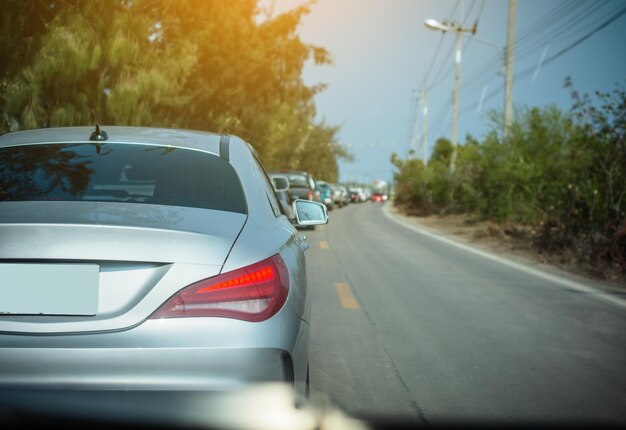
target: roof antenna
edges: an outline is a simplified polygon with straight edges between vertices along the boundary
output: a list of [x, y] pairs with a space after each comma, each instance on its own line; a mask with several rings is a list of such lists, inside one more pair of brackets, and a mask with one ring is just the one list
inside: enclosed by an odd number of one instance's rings
[[103, 130], [101, 132], [100, 125], [96, 123], [95, 130], [90, 136], [89, 140], [94, 141], [104, 141], [108, 140], [108, 136], [106, 132]]
[[99, 142], [95, 144], [97, 154], [100, 154], [102, 145], [100, 142], [106, 141], [108, 138], [108, 136], [106, 132], [100, 129], [100, 125], [96, 123], [95, 130], [90, 136], [90, 140]]

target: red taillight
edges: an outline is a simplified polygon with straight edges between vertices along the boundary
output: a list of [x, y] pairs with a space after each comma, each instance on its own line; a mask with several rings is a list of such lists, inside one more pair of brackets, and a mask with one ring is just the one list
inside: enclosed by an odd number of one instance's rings
[[313, 198], [313, 193], [310, 189], [308, 192], [308, 200], [311, 200], [312, 202]]
[[252, 265], [197, 282], [181, 290], [164, 303], [150, 318], [201, 317], [224, 317], [256, 322], [265, 320], [277, 313], [286, 301], [289, 285], [289, 278], [287, 268], [281, 256], [277, 254], [272, 257]]

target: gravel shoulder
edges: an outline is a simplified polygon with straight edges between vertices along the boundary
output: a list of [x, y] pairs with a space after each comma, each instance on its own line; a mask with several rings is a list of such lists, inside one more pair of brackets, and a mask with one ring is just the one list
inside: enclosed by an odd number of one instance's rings
[[440, 216], [436, 215], [426, 216], [414, 216], [408, 215], [398, 208], [390, 204], [387, 211], [401, 220], [481, 250], [499, 255], [517, 262], [525, 264], [557, 275], [584, 282], [592, 282], [596, 287], [622, 295], [626, 293], [626, 282], [620, 281], [609, 281], [590, 274], [578, 265], [568, 262], [564, 256], [550, 256], [537, 252], [532, 246], [530, 235], [526, 235], [524, 229], [520, 229], [519, 226], [499, 225], [493, 222], [477, 221], [473, 220], [467, 215], [452, 215]]

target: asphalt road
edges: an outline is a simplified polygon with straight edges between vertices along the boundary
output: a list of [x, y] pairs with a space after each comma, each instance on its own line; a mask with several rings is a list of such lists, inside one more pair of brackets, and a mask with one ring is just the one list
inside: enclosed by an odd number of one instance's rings
[[326, 395], [349, 413], [362, 417], [410, 418], [433, 424], [448, 422], [545, 423], [593, 422], [626, 424], [626, 301], [570, 282], [542, 276], [463, 249], [395, 223], [384, 214], [381, 203], [362, 203], [330, 212], [329, 224], [317, 227], [315, 231], [303, 231], [310, 245], [307, 267], [313, 303], [310, 361], [311, 399], [320, 402]]

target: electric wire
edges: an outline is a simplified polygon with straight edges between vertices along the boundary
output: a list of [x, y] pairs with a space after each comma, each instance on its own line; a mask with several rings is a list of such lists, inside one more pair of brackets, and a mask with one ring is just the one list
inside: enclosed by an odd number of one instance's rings
[[[573, 34], [580, 34], [580, 29], [575, 26], [587, 28], [593, 24], [593, 29], [584, 35], [546, 59], [541, 63], [544, 67], [612, 23], [626, 13], [626, 8], [618, 9], [612, 9], [606, 13], [595, 4], [592, 8], [600, 13], [590, 15], [590, 7], [585, 8], [573, 17], [568, 13], [563, 13], [563, 7], [556, 7], [546, 14], [541, 21], [528, 28], [516, 42], [516, 60], [536, 53], [536, 49], [547, 43], [550, 37], [556, 37], [553, 30], [534, 32], [530, 31], [541, 27], [546, 20], [558, 15], [557, 24], [560, 29], [567, 29], [567, 32], [563, 31], [559, 37], [551, 42], [562, 40]], [[464, 93], [480, 84], [484, 85], [494, 78], [492, 68], [500, 62], [496, 56], [485, 62], [481, 68], [465, 79], [460, 91]], [[444, 108], [437, 116], [431, 127], [434, 130], [442, 128], [441, 118], [450, 108]], [[503, 84], [498, 86], [482, 99], [483, 104], [490, 100], [503, 90]], [[520, 79], [529, 75], [535, 71], [536, 65], [515, 74], [515, 79]], [[476, 102], [460, 110], [460, 115], [474, 109]], [[578, 2], [574, 4], [567, 3], [575, 11], [585, 2]], [[604, 6], [609, 2], [603, 1], [600, 6]], [[517, 51], [518, 47], [522, 54]], [[601, 24], [596, 24], [601, 20]]]
[[[497, 61], [489, 60], [479, 69], [464, 79], [461, 85], [460, 93], [465, 94], [477, 87], [483, 87], [494, 78], [493, 74], [499, 69], [504, 66], [504, 58], [500, 59], [493, 57]], [[535, 41], [533, 45], [526, 45], [522, 44], [517, 48], [527, 47], [520, 52], [516, 47], [515, 55], [517, 61], [529, 56], [536, 54], [537, 50], [543, 46], [547, 46], [548, 42], [545, 40]], [[587, 18], [589, 10], [585, 9], [572, 19], [574, 20], [565, 21], [557, 28], [566, 27], [571, 29], [573, 25], [580, 23], [582, 19]], [[599, 19], [593, 18], [596, 21], [584, 23], [586, 27], [597, 25], [598, 19], [606, 20], [607, 16], [601, 16]], [[557, 39], [552, 39], [549, 43], [554, 44], [557, 40], [561, 40], [565, 38], [563, 36]], [[580, 34], [579, 28], [574, 28], [570, 33]], [[546, 37], [549, 41], [553, 36], [549, 32]], [[612, 15], [616, 12], [612, 10], [608, 13]], [[495, 70], [491, 70], [497, 65], [501, 65]], [[561, 15], [562, 19], [566, 15]], [[603, 4], [607, 4], [606, 0]], [[501, 85], [505, 85], [503, 81]], [[487, 100], [483, 98], [483, 102]], [[576, 5], [573, 5], [574, 10]]]
[[[542, 66], [547, 65], [579, 45], [592, 36], [607, 27], [615, 21], [622, 17], [626, 12], [626, 6], [617, 13], [572, 43], [546, 59], [543, 61]], [[514, 79], [520, 79], [526, 77], [535, 71], [535, 65], [515, 74]], [[497, 88], [487, 95], [483, 101], [483, 103], [495, 97], [503, 88]], [[462, 112], [460, 109], [460, 113], [464, 113], [471, 109], [465, 108]]]

